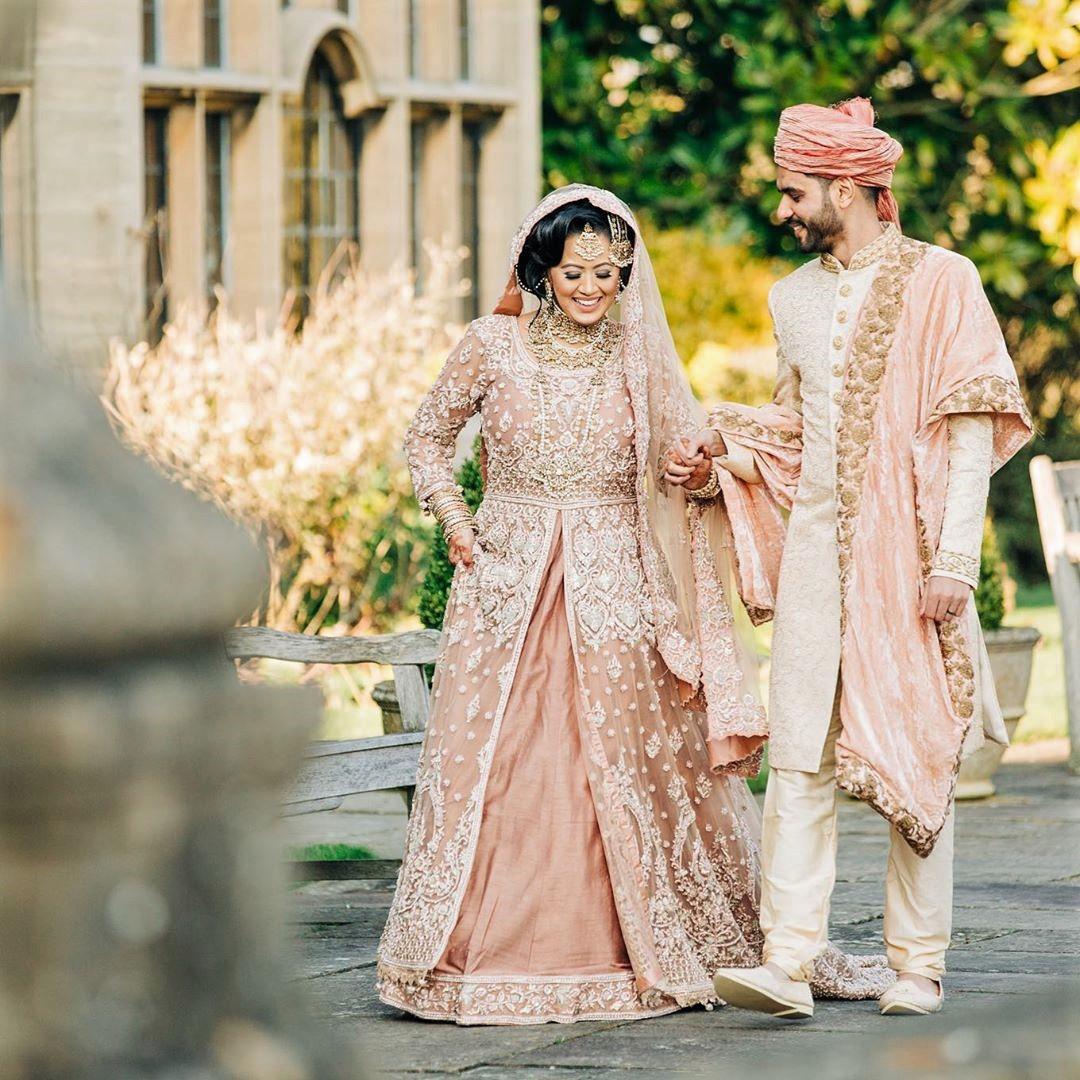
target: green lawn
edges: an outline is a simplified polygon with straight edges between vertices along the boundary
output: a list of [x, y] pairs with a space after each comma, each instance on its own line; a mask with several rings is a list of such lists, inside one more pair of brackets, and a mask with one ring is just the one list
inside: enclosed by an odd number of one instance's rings
[[1032, 679], [1029, 691], [1026, 714], [1018, 726], [1015, 742], [1029, 742], [1068, 735], [1064, 679], [1064, 658], [1060, 618], [1048, 585], [1018, 591], [1016, 608], [1005, 618], [1006, 626], [1034, 626], [1044, 636], [1036, 648]]
[[368, 848], [354, 844], [342, 843], [313, 843], [300, 848], [291, 849], [290, 856], [295, 861], [332, 861], [355, 860], [369, 860], [375, 857]]

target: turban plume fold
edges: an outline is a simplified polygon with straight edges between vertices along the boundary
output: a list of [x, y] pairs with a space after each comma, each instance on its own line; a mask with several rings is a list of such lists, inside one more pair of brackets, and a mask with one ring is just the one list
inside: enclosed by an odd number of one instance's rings
[[904, 152], [900, 143], [876, 126], [873, 106], [868, 98], [855, 98], [830, 108], [804, 103], [782, 111], [774, 146], [774, 160], [778, 166], [796, 172], [832, 179], [847, 177], [860, 186], [879, 189], [877, 208], [879, 219], [899, 224], [899, 210], [891, 189], [895, 166]]

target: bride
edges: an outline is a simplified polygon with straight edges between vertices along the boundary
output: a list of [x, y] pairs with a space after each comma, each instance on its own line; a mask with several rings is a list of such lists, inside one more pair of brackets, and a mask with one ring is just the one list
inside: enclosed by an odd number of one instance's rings
[[[378, 954], [381, 1000], [421, 1017], [478, 1025], [642, 1018], [716, 1000], [710, 977], [721, 966], [756, 966], [763, 942], [758, 923], [758, 810], [743, 778], [758, 771], [765, 726], [751, 653], [737, 636], [730, 578], [731, 535], [721, 506], [661, 480], [673, 434], [700, 429], [702, 419], [678, 362], [647, 253], [632, 213], [609, 191], [574, 184], [551, 193], [524, 221], [513, 243], [511, 280], [496, 314], [473, 322], [422, 404], [405, 440], [416, 495], [444, 528], [456, 570], [400, 878]], [[819, 959], [815, 990], [832, 996], [877, 997], [890, 979], [881, 962], [845, 956], [832, 947]], [[453, 481], [454, 440], [469, 418], [480, 412], [486, 467], [485, 499], [474, 521]], [[744, 599], [756, 616], [766, 617], [754, 567], [736, 566]], [[540, 306], [523, 314], [524, 293]]]

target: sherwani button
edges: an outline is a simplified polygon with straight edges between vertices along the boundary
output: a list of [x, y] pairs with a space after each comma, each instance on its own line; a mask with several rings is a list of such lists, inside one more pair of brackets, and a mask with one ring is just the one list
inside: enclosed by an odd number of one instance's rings
[[833, 348], [838, 350], [843, 347], [843, 339], [840, 335], [833, 338]]
[[846, 297], [850, 296], [852, 292], [852, 287], [848, 284], [845, 283], [840, 286], [839, 291], [840, 295]]
[[846, 310], [842, 310], [837, 313], [836, 317], [838, 322], [842, 324], [846, 323], [848, 315]]

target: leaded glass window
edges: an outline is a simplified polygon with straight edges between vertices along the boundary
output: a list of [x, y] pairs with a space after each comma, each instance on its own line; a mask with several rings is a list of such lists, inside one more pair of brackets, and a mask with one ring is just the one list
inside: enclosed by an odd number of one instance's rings
[[285, 109], [285, 285], [296, 291], [302, 312], [333, 254], [345, 242], [357, 242], [359, 237], [359, 207], [358, 174], [360, 135], [358, 123], [345, 117], [335, 75], [323, 54], [315, 54], [301, 100]]

